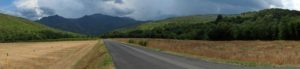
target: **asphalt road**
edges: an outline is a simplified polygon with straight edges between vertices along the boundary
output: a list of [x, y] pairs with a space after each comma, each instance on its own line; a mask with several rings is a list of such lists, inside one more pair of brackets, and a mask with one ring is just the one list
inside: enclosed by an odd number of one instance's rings
[[132, 46], [127, 44], [122, 43], [106, 39], [104, 42], [113, 58], [114, 63], [116, 67], [116, 69], [300, 69], [300, 68], [290, 68], [284, 67], [280, 68], [268, 67], [248, 67], [236, 65], [224, 64], [217, 63], [204, 61], [199, 59], [190, 58], [186, 57], [173, 55], [156, 51], [151, 50], [146, 48], [136, 46]]

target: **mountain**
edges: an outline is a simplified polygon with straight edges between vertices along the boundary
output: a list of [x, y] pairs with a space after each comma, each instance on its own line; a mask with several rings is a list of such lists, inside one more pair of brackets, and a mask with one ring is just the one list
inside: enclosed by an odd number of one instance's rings
[[109, 37], [114, 38], [118, 37], [133, 38], [159, 38], [182, 39], [205, 40], [300, 40], [300, 13], [299, 11], [283, 9], [279, 9], [273, 8], [275, 9], [266, 9], [258, 11], [248, 12], [243, 13], [239, 15], [230, 16], [218, 15], [213, 18], [209, 18], [207, 17], [201, 18], [202, 16], [196, 18], [192, 17], [182, 17], [164, 20], [151, 22], [128, 28], [125, 28], [108, 33], [101, 36], [104, 37]]
[[80, 35], [68, 32], [66, 32], [50, 28], [46, 26], [42, 25], [38, 23], [32, 22], [32, 21], [17, 17], [11, 16], [5, 14], [1, 14], [0, 12], [0, 42], [20, 41], [33, 40], [53, 39], [64, 38], [70, 38], [79, 37]]
[[99, 14], [95, 14], [93, 15], [83, 16], [83, 17], [75, 19], [70, 19], [62, 17], [57, 15], [53, 16], [45, 17], [40, 20], [36, 21], [46, 25], [55, 28], [67, 31], [84, 34], [91, 35], [97, 35], [114, 30], [120, 28], [131, 25], [139, 23], [141, 23], [141, 21], [138, 21], [130, 18], [124, 17], [117, 17], [105, 15]]

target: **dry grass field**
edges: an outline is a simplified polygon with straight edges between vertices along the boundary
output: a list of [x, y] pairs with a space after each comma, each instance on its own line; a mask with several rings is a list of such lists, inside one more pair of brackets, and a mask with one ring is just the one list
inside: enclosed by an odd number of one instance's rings
[[[91, 52], [98, 50], [99, 49], [93, 50], [96, 48], [101, 47], [95, 44], [99, 44], [99, 40], [91, 40], [89, 41], [69, 41], [49, 42], [34, 42], [14, 43], [0, 43], [0, 69], [75, 69], [78, 67], [83, 67], [88, 68], [85, 66], [82, 65], [84, 64], [79, 65], [77, 64], [81, 64], [77, 62], [83, 62], [85, 61], [81, 59], [86, 59], [86, 57], [88, 57]], [[98, 52], [94, 52], [97, 53], [98, 55]]]
[[[159, 50], [165, 51], [169, 51], [191, 55], [217, 59], [234, 61], [241, 62], [239, 61], [245, 62], [249, 62], [257, 64], [264, 64], [285, 65], [293, 65], [299, 66], [300, 64], [300, 41], [208, 41], [188, 40], [179, 40], [159, 39], [146, 39], [147, 43], [147, 47], [161, 49]], [[128, 39], [113, 39], [115, 40], [123, 42], [127, 42], [130, 40]], [[136, 42], [137, 42], [145, 39], [130, 39]]]

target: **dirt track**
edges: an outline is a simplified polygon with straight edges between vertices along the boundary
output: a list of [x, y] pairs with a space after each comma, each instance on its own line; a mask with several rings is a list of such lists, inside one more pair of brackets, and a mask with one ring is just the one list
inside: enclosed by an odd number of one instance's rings
[[95, 45], [98, 41], [94, 40], [95, 41], [71, 41], [51, 42], [39, 42], [19, 43], [0, 43], [0, 69], [68, 69], [72, 68], [72, 66], [76, 64], [77, 61], [84, 57], [84, 55], [90, 51]]

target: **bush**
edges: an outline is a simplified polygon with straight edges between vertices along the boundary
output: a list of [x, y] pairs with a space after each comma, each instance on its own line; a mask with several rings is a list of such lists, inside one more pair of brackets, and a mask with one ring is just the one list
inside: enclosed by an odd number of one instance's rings
[[129, 38], [128, 43], [135, 43], [135, 41], [131, 39], [130, 40]]
[[147, 46], [148, 42], [147, 40], [142, 40], [137, 43], [142, 46]]

